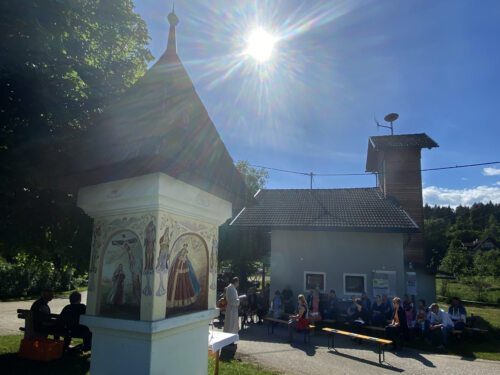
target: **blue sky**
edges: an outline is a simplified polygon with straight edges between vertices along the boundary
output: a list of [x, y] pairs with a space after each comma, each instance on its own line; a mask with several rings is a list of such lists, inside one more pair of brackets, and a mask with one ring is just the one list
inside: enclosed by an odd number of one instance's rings
[[[426, 168], [500, 160], [500, 49], [497, 44], [500, 33], [500, 1], [425, 0], [417, 1], [295, 1], [177, 0], [175, 6], [180, 22], [177, 28], [178, 53], [222, 138], [234, 160], [247, 160], [252, 164], [299, 171], [321, 173], [364, 173], [368, 136], [388, 133], [375, 127], [374, 116], [381, 122], [388, 112], [398, 112], [401, 118], [395, 123], [395, 134], [425, 132], [440, 144], [440, 148], [423, 151], [422, 166]], [[500, 203], [500, 163], [494, 166], [423, 173], [424, 199], [430, 203], [457, 205], [490, 200]], [[167, 15], [171, 8], [171, 0], [136, 0], [136, 10], [147, 22], [151, 39], [150, 48], [156, 59], [166, 48], [168, 30]], [[243, 54], [246, 36], [257, 24], [279, 37], [271, 60], [261, 65]], [[375, 180], [372, 176], [350, 177], [315, 177], [314, 188], [374, 186]], [[270, 171], [269, 188], [308, 188], [309, 177]]]

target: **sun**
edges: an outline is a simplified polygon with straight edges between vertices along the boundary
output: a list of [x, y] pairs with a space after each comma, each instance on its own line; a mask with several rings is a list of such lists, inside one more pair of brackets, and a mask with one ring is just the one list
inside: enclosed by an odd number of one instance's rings
[[245, 52], [246, 55], [250, 56], [255, 59], [259, 63], [263, 63], [267, 61], [271, 58], [277, 40], [278, 39], [261, 27], [257, 27], [250, 32], [247, 41], [247, 46]]

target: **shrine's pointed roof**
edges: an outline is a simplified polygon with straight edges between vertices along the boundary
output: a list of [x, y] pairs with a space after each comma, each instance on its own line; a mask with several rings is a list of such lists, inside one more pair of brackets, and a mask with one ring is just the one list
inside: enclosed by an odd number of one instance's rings
[[78, 163], [84, 179], [80, 184], [88, 185], [157, 172], [162, 172], [233, 202], [242, 198], [246, 186], [198, 95], [192, 82], [177, 53], [175, 27], [179, 20], [173, 11], [168, 17], [170, 25], [169, 37], [166, 51], [141, 79], [122, 96], [108, 107], [102, 117], [101, 123], [93, 129], [87, 143], [87, 151]]

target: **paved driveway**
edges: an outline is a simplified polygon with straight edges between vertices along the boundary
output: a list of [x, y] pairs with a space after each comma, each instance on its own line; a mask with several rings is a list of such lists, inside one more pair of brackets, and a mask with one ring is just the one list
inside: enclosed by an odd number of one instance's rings
[[391, 352], [386, 352], [386, 365], [379, 365], [377, 346], [369, 343], [358, 345], [346, 337], [336, 337], [335, 342], [338, 349], [337, 353], [327, 350], [327, 337], [321, 333], [311, 337], [311, 343], [306, 345], [302, 344], [302, 335], [298, 335], [292, 345], [285, 343], [286, 331], [284, 327], [275, 331], [275, 335], [267, 335], [267, 327], [254, 325], [248, 329], [240, 331], [240, 341], [238, 345], [237, 356], [244, 361], [257, 363], [264, 367], [277, 370], [289, 375], [303, 375], [307, 374], [318, 375], [345, 374], [392, 374], [396, 373], [415, 374], [444, 374], [448, 375], [459, 374], [500, 374], [500, 362], [480, 360], [471, 360], [455, 356], [434, 354], [420, 354], [417, 350], [405, 349], [395, 354]]
[[[17, 309], [29, 309], [34, 301], [33, 299], [28, 301], [4, 302], [0, 302], [0, 335], [20, 334], [19, 327], [23, 326], [25, 322], [17, 318]], [[69, 304], [68, 296], [63, 298], [54, 298], [49, 304], [52, 313], [59, 314], [65, 305]], [[87, 299], [87, 292], [82, 292], [82, 302], [85, 303]]]

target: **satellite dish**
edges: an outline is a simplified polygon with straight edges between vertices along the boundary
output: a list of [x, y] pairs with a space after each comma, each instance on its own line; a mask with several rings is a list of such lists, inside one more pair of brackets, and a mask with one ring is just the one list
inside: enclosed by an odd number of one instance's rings
[[384, 120], [391, 123], [395, 121], [399, 118], [399, 115], [396, 113], [390, 113], [384, 117]]
[[390, 113], [385, 116], [384, 119], [387, 122], [391, 124], [387, 126], [379, 124], [377, 120], [375, 118], [375, 120], [377, 127], [380, 127], [387, 128], [391, 130], [391, 135], [393, 135], [393, 122], [397, 120], [399, 117], [400, 116], [396, 113]]

